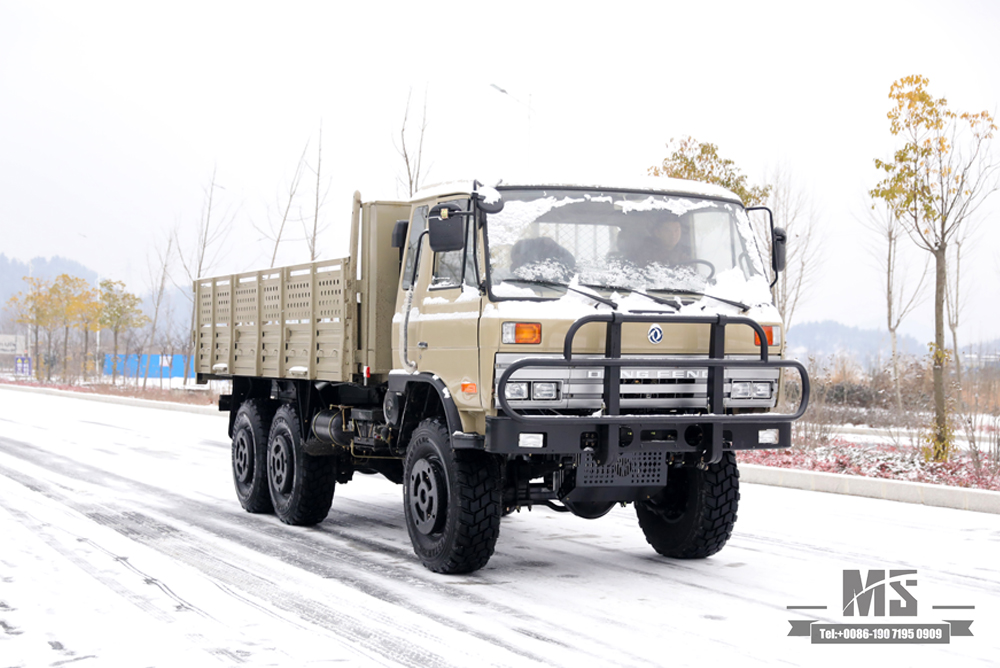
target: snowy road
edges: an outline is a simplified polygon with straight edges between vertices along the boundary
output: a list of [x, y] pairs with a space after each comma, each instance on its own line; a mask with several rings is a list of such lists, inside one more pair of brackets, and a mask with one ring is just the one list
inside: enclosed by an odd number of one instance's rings
[[[590, 521], [538, 509], [505, 517], [496, 553], [486, 569], [469, 576], [441, 576], [425, 571], [412, 553], [403, 521], [400, 488], [379, 477], [360, 476], [338, 488], [331, 517], [314, 529], [287, 527], [274, 518], [243, 513], [232, 492], [225, 418], [63, 398], [0, 388], [0, 666], [322, 666], [326, 665], [481, 666], [534, 666], [799, 665], [995, 665], [1000, 649], [1000, 516], [745, 484], [735, 535], [720, 555], [697, 563], [661, 559], [646, 545], [631, 508], [618, 508], [602, 520]], [[971, 619], [974, 637], [955, 637], [943, 645], [823, 645], [787, 635], [793, 619], [926, 624]], [[918, 617], [846, 618], [841, 615], [843, 569], [916, 569]], [[934, 610], [942, 605], [976, 606], [971, 610]], [[827, 610], [788, 610], [787, 606], [819, 606]]]

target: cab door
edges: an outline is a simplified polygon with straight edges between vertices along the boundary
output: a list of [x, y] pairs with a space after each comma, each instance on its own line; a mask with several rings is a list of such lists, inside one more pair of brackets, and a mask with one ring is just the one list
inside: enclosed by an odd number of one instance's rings
[[[445, 382], [459, 410], [481, 410], [479, 391], [479, 322], [482, 305], [476, 256], [476, 223], [473, 215], [464, 217], [466, 244], [461, 250], [434, 253], [425, 237], [422, 243], [419, 274], [416, 279], [410, 322], [409, 337], [410, 359], [416, 363], [418, 371], [436, 374]], [[462, 211], [470, 211], [470, 203], [468, 199], [452, 200], [442, 201], [458, 205]]]

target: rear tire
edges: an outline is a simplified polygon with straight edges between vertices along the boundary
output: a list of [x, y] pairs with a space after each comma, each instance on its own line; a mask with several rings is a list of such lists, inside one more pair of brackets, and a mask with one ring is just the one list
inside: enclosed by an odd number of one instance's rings
[[709, 464], [704, 471], [695, 467], [669, 468], [666, 488], [649, 500], [635, 503], [638, 520], [648, 542], [659, 554], [669, 557], [685, 559], [705, 558], [719, 552], [731, 536], [736, 519], [739, 499], [739, 475], [734, 453], [726, 451], [719, 463]]
[[336, 466], [333, 458], [324, 456], [309, 456], [303, 447], [297, 412], [293, 406], [286, 404], [278, 409], [272, 422], [267, 445], [267, 479], [274, 510], [281, 521], [287, 524], [305, 526], [317, 524], [325, 519], [332, 505], [336, 482]]
[[265, 400], [251, 399], [243, 402], [238, 410], [233, 426], [232, 455], [231, 459], [235, 489], [241, 505], [249, 513], [269, 513], [274, 511], [268, 487], [266, 468], [268, 434], [273, 414], [273, 410]]
[[449, 574], [469, 573], [485, 566], [493, 553], [499, 533], [502, 504], [499, 463], [496, 457], [480, 451], [452, 449], [448, 431], [437, 419], [426, 419], [415, 429], [406, 453], [404, 476], [404, 510], [408, 532], [415, 552], [425, 567], [434, 572]]

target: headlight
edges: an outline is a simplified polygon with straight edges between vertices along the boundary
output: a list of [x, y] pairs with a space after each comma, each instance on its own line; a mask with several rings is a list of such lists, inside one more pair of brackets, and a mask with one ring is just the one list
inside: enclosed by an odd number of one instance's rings
[[747, 399], [751, 398], [753, 389], [753, 383], [744, 381], [733, 381], [731, 389], [731, 399]]
[[529, 384], [526, 382], [508, 382], [505, 387], [505, 397], [509, 400], [524, 400], [529, 398]]
[[558, 382], [534, 382], [532, 385], [532, 398], [535, 400], [554, 400], [558, 398]]
[[759, 382], [745, 381], [733, 381], [731, 387], [730, 398], [737, 400], [755, 399], [756, 400], [767, 400], [772, 398], [773, 390], [773, 384], [768, 381]]

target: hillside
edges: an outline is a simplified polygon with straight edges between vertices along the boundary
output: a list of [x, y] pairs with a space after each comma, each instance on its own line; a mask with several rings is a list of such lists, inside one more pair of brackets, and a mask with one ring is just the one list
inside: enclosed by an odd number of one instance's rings
[[[888, 332], [875, 329], [863, 329], [828, 320], [795, 325], [788, 333], [788, 349], [791, 356], [799, 359], [828, 357], [846, 353], [862, 364], [888, 359], [891, 355], [891, 345]], [[1000, 338], [989, 341], [963, 344], [961, 350], [967, 364], [973, 358], [979, 356], [995, 364], [1000, 346]], [[898, 335], [898, 345], [900, 354], [922, 356], [928, 353], [927, 343], [908, 335]], [[950, 346], [950, 334], [947, 340]]]
[[30, 276], [51, 280], [64, 273], [85, 279], [88, 283], [97, 285], [98, 273], [75, 261], [57, 256], [48, 259], [40, 257], [36, 257], [28, 262], [24, 262], [8, 257], [0, 252], [0, 305], [4, 305], [11, 297], [24, 289], [23, 277]]
[[[842, 324], [831, 320], [820, 322], [812, 322], [795, 325], [788, 333], [788, 349], [791, 355], [800, 359], [810, 357], [824, 357], [847, 353], [862, 363], [873, 362], [878, 359], [888, 359], [891, 355], [891, 344], [888, 332], [874, 329], [863, 329]], [[926, 345], [911, 336], [901, 334], [898, 338], [899, 351], [903, 354], [920, 355], [926, 353]]]
[[[24, 277], [30, 276], [51, 280], [64, 273], [84, 279], [92, 286], [97, 287], [99, 276], [97, 272], [75, 261], [57, 256], [46, 258], [38, 257], [26, 262], [8, 257], [4, 254], [0, 254], [0, 312], [10, 298], [25, 289]], [[172, 330], [176, 336], [183, 337], [189, 326], [192, 305], [188, 290], [167, 285], [159, 331]], [[153, 308], [150, 294], [144, 294], [146, 285], [130, 285], [126, 287], [133, 293], [142, 294], [143, 301], [142, 310], [151, 315]]]

